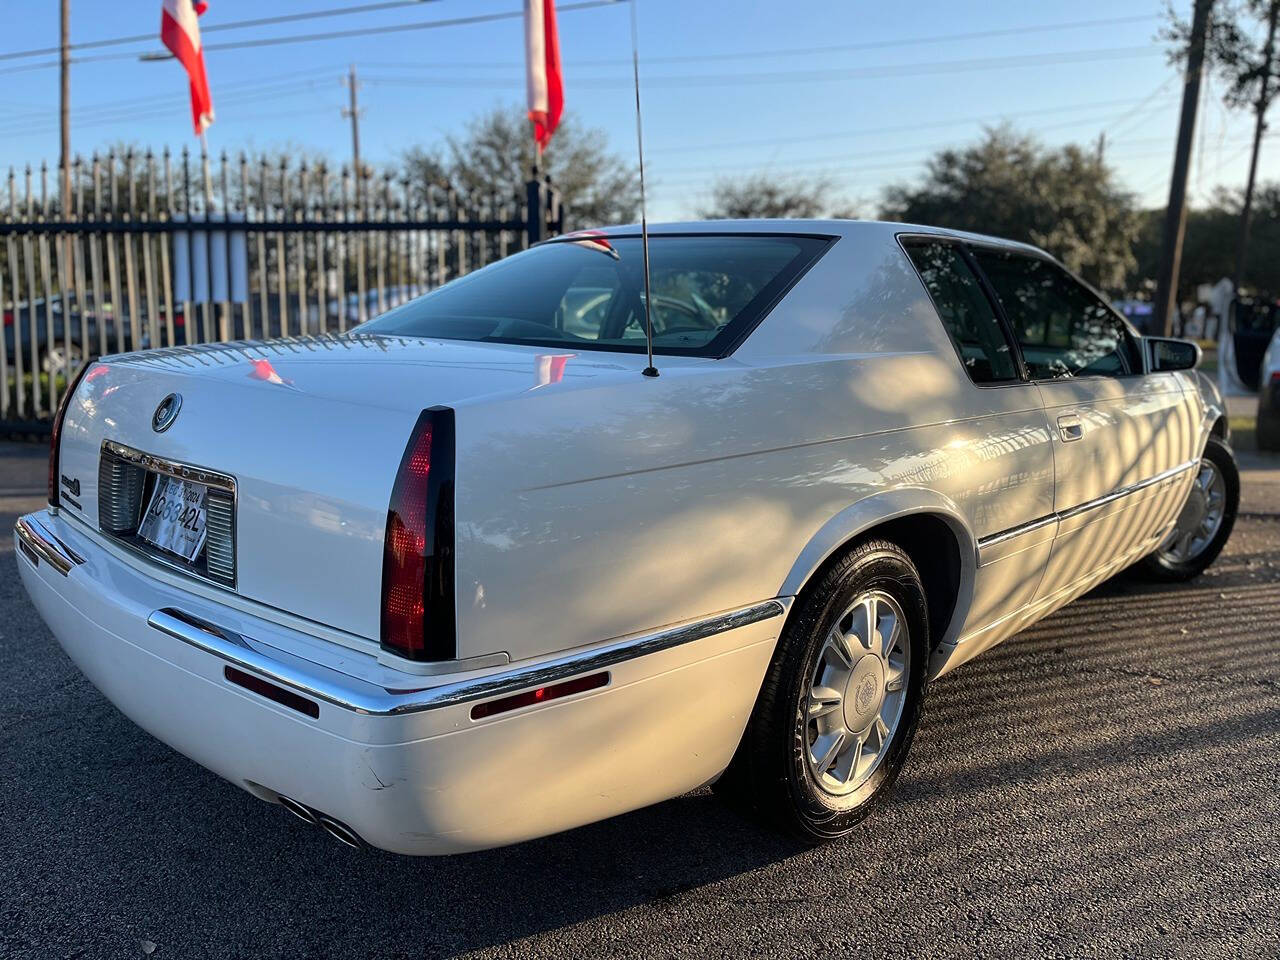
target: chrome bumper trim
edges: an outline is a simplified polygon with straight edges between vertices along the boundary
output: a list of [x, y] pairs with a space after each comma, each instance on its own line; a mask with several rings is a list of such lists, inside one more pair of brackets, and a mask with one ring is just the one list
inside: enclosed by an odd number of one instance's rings
[[595, 672], [617, 664], [786, 614], [786, 607], [778, 599], [768, 601], [584, 651], [496, 673], [419, 689], [389, 689], [310, 662], [284, 663], [262, 652], [246, 637], [171, 608], [156, 610], [146, 620], [150, 627], [270, 681], [332, 705], [364, 715], [389, 716], [438, 709], [548, 685], [579, 674]]
[[47, 563], [57, 572], [65, 577], [77, 565], [84, 563], [84, 559], [68, 547], [32, 514], [18, 519], [15, 525], [15, 531], [21, 543], [37, 557]]

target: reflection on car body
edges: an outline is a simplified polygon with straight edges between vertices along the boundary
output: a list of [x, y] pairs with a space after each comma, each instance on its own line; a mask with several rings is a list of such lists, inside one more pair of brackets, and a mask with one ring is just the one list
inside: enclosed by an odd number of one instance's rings
[[[114, 357], [88, 367], [54, 427], [49, 508], [20, 519], [16, 532], [22, 580], [55, 636], [87, 676], [136, 723], [239, 786], [345, 839], [410, 854], [446, 854], [522, 841], [654, 803], [704, 784], [812, 841], [845, 834], [883, 798], [906, 763], [929, 683], [1133, 563], [1167, 581], [1196, 576], [1230, 535], [1239, 489], [1220, 396], [1195, 370], [1199, 348], [1183, 341], [1142, 338], [1093, 291], [1036, 248], [990, 238], [879, 222], [762, 221], [658, 226], [650, 233], [656, 377], [647, 377], [641, 239], [632, 227], [549, 241], [452, 282], [342, 336], [169, 348]], [[199, 509], [186, 513], [205, 546], [176, 549], [138, 521], [159, 483]]]

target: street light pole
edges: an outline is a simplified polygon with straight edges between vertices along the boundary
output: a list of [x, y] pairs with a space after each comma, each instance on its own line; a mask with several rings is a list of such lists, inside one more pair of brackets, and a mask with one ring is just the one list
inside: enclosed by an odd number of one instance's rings
[[1168, 203], [1164, 223], [1161, 256], [1153, 318], [1158, 330], [1168, 337], [1172, 332], [1172, 313], [1176, 302], [1186, 218], [1186, 187], [1199, 97], [1208, 22], [1214, 0], [1196, 0], [1189, 44], [1180, 122]]

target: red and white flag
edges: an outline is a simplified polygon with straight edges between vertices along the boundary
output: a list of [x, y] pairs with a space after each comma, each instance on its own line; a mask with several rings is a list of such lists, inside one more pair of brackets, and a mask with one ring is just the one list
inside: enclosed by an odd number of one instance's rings
[[529, 119], [533, 122], [535, 139], [540, 150], [545, 149], [562, 118], [564, 102], [561, 63], [554, 0], [524, 0], [524, 16], [527, 62], [527, 94]]
[[202, 135], [214, 120], [214, 111], [204, 63], [197, 17], [207, 10], [207, 3], [199, 0], [162, 0], [161, 39], [163, 44], [184, 67], [189, 77], [193, 119], [196, 135]]

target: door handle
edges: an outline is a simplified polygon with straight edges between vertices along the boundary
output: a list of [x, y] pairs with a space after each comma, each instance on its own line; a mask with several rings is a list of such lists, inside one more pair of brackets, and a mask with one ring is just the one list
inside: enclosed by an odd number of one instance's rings
[[1078, 415], [1074, 414], [1063, 414], [1056, 419], [1060, 436], [1064, 442], [1076, 441], [1083, 437], [1084, 427]]

